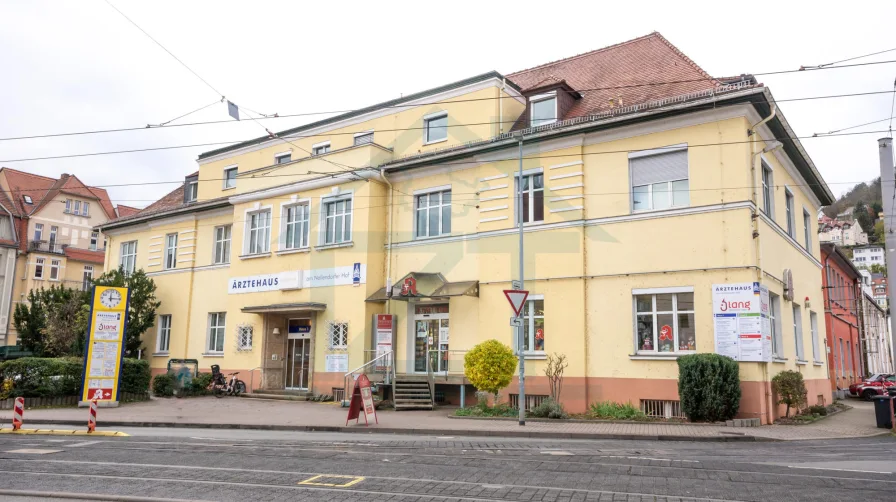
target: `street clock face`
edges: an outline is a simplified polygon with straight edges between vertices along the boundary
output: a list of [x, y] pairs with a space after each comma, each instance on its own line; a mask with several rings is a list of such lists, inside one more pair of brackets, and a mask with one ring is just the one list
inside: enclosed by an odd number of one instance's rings
[[115, 308], [121, 303], [122, 299], [122, 295], [116, 290], [112, 289], [108, 289], [101, 293], [100, 299], [100, 303], [107, 308]]

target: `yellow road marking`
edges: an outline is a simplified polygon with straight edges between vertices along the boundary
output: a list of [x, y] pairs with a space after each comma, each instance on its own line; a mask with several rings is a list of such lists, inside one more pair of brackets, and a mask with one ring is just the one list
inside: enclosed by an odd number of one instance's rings
[[[339, 487], [349, 487], [361, 482], [366, 478], [358, 476], [334, 475], [322, 474], [324, 475], [317, 475], [296, 484], [299, 485], [311, 485], [316, 486]], [[345, 483], [329, 483], [317, 482], [315, 481], [321, 478], [335, 478], [351, 480]]]
[[0, 434], [31, 435], [66, 435], [116, 437], [129, 437], [129, 434], [115, 431], [95, 431], [91, 433], [85, 430], [64, 430], [42, 429], [22, 429], [18, 430], [6, 429], [0, 429]]

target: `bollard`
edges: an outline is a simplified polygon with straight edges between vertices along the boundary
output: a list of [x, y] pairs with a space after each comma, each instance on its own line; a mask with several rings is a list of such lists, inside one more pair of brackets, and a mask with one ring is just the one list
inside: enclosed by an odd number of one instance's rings
[[17, 397], [14, 404], [13, 425], [13, 430], [20, 430], [23, 423], [24, 401], [24, 397]]
[[93, 399], [90, 403], [90, 406], [88, 422], [88, 433], [91, 433], [95, 431], [96, 424], [97, 408], [97, 400]]

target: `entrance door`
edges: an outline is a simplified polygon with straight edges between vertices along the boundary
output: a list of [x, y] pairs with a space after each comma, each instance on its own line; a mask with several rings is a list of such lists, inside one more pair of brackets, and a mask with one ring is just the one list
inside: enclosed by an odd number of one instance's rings
[[448, 305], [415, 305], [414, 357], [414, 372], [427, 373], [427, 368], [426, 362], [429, 357], [430, 366], [434, 372], [448, 372], [448, 366], [449, 331]]
[[287, 355], [287, 369], [285, 387], [288, 389], [307, 390], [310, 378], [311, 330], [311, 324], [310, 319], [289, 319], [288, 324]]

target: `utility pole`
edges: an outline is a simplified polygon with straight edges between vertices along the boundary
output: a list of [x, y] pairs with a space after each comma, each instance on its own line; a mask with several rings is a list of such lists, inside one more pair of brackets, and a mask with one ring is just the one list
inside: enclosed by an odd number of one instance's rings
[[[896, 234], [896, 218], [894, 205], [896, 196], [896, 172], [894, 172], [894, 163], [892, 137], [886, 137], [878, 140], [879, 146], [879, 156], [881, 180], [882, 202], [884, 213], [885, 259], [888, 278], [896, 277]], [[890, 344], [892, 361], [896, 364], [896, 344], [892, 343], [892, 337], [896, 330], [895, 316], [889, 315], [890, 332], [888, 337]], [[888, 281], [888, 312], [890, 306], [896, 305], [896, 288], [890, 286]]]
[[[521, 131], [519, 141], [519, 162], [517, 186], [517, 209], [519, 232], [519, 289], [524, 291], [524, 262], [523, 201], [522, 197], [523, 189], [523, 137]], [[524, 324], [527, 305], [528, 304], [524, 303], [518, 317], [521, 322], [517, 328], [518, 337], [519, 375], [519, 397], [518, 401], [519, 415], [519, 426], [525, 426], [525, 343], [524, 339], [525, 333]]]

